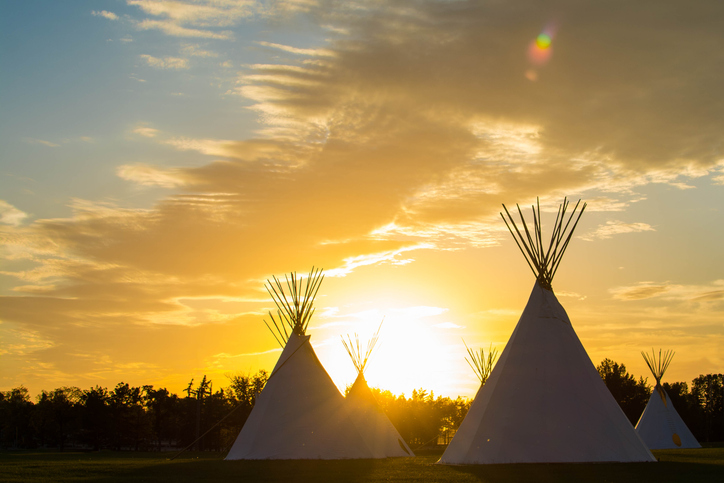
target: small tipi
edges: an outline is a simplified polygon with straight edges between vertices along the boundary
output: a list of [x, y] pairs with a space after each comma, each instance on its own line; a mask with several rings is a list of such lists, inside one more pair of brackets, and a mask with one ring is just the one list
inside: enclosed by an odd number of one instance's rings
[[463, 339], [463, 341], [470, 359], [465, 358], [468, 363], [480, 381], [481, 385], [484, 385], [489, 377], [498, 354], [497, 349], [493, 349], [492, 344], [490, 346], [487, 357], [483, 348], [480, 348], [479, 351], [475, 351], [469, 348]]
[[674, 407], [667, 393], [661, 385], [661, 380], [674, 355], [672, 351], [659, 352], [658, 357], [653, 349], [651, 356], [644, 352], [642, 354], [656, 381], [656, 384], [645, 409], [636, 426], [636, 431], [650, 449], [700, 448], [701, 447]]
[[566, 313], [553, 292], [551, 283], [585, 205], [571, 227], [578, 203], [566, 222], [568, 203], [565, 199], [559, 210], [549, 246], [544, 248], [541, 231], [540, 210], [533, 209], [534, 227], [530, 232], [519, 207], [524, 233], [523, 235], [504, 206], [508, 219], [503, 217], [537, 279], [529, 299], [513, 333], [486, 383], [479, 390], [464, 421], [438, 463], [449, 464], [547, 463], [558, 462], [643, 462], [655, 460], [606, 387], [577, 336]]
[[324, 459], [373, 458], [372, 453], [357, 430], [343, 397], [319, 361], [305, 333], [314, 310], [312, 304], [323, 278], [321, 271], [312, 269], [303, 287], [303, 280], [294, 273], [287, 280], [289, 295], [285, 294], [282, 283], [274, 276], [274, 283], [268, 282], [267, 289], [278, 307], [278, 321], [270, 314], [273, 326], [267, 325], [283, 347], [283, 351], [245, 424], [227, 456], [226, 460], [251, 459]]
[[415, 456], [414, 454], [377, 402], [364, 377], [364, 370], [369, 360], [371, 354], [378, 340], [379, 334], [379, 329], [368, 343], [366, 353], [362, 353], [358, 337], [355, 333], [355, 342], [348, 335], [347, 340], [342, 338], [343, 344], [353, 362], [358, 374], [345, 399], [347, 406], [353, 414], [356, 426], [375, 458]]

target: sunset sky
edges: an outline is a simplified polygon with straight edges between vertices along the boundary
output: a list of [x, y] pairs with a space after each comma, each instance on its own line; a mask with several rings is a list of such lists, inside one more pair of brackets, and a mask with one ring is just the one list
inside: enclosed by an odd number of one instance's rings
[[314, 266], [326, 269], [309, 332], [318, 356], [340, 389], [353, 382], [356, 374], [339, 338], [343, 333], [370, 337], [384, 318], [379, 345], [366, 373], [370, 385], [408, 395], [419, 386], [444, 396], [474, 396], [479, 381], [464, 360], [465, 346], [503, 349], [527, 301], [535, 279], [499, 216], [503, 204], [527, 208], [540, 196], [546, 236], [563, 197], [589, 203], [552, 286], [595, 365], [607, 356], [653, 382], [639, 351], [662, 347], [677, 352], [664, 381], [690, 381], [700, 375], [724, 370], [724, 1], [516, 1], [128, 0], [0, 2], [0, 391], [25, 384], [32, 394], [70, 384], [78, 387], [154, 384], [179, 393], [192, 378], [211, 377], [216, 388], [228, 384], [225, 375], [272, 369], [281, 349], [262, 322], [273, 304], [264, 289], [265, 279], [292, 271], [306, 273]]

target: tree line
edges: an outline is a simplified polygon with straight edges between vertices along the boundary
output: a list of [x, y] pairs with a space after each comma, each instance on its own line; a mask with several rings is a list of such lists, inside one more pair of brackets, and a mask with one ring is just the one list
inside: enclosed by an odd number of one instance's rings
[[[40, 393], [33, 402], [27, 388], [20, 386], [0, 393], [0, 448], [30, 448], [140, 450], [171, 450], [185, 448], [193, 444], [195, 450], [226, 451], [232, 445], [253, 407], [256, 397], [268, 379], [268, 373], [262, 370], [255, 374], [229, 376], [226, 387], [214, 389], [212, 381], [205, 377], [195, 384], [193, 379], [180, 395], [150, 385], [134, 386], [121, 382], [112, 390], [98, 386], [84, 390], [77, 387], [62, 387]], [[471, 399], [442, 397], [424, 389], [413, 390], [410, 397], [372, 388], [379, 404], [403, 437], [413, 449], [429, 444], [446, 444], [464, 418], [471, 404]], [[692, 381], [691, 390], [686, 382], [664, 383], [665, 388], [679, 414], [700, 441], [724, 441], [724, 374], [700, 375]], [[630, 421], [635, 425], [649, 399], [651, 388], [646, 379], [629, 374], [624, 365], [605, 358], [597, 368], [600, 375]]]

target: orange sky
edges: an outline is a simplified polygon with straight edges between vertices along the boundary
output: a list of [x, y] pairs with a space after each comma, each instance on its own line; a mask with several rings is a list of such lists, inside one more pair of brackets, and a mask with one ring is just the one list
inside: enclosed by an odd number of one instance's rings
[[[55, 5], [40, 13], [24, 5], [3, 5], [3, 97], [0, 174], [0, 390], [24, 384], [34, 393], [64, 385], [154, 384], [178, 392], [193, 378], [209, 375], [220, 388], [229, 373], [271, 369], [280, 350], [261, 320], [272, 305], [262, 286], [268, 277], [318, 266], [327, 270], [310, 331], [314, 348], [340, 389], [354, 381], [354, 371], [338, 337], [349, 332], [369, 336], [384, 318], [381, 341], [367, 372], [369, 383], [400, 394], [422, 386], [444, 396], [474, 395], [478, 381], [464, 360], [465, 346], [503, 349], [535, 281], [499, 216], [501, 204], [529, 206], [540, 195], [546, 230], [564, 196], [589, 203], [553, 285], [594, 364], [609, 356], [643, 377], [648, 373], [639, 351], [662, 347], [677, 352], [665, 379], [691, 381], [696, 375], [724, 371], [724, 260], [721, 254], [724, 190], [723, 123], [719, 63], [724, 47], [724, 6], [713, 1], [680, 8], [680, 2], [639, 2], [629, 6], [590, 1], [456, 2], [257, 2], [129, 0]], [[550, 46], [534, 42], [542, 32], [551, 38]]]

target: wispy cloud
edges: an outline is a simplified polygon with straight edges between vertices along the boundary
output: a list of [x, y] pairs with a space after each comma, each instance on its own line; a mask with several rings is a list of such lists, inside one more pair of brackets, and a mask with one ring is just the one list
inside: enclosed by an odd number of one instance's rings
[[0, 223], [9, 225], [18, 226], [29, 216], [26, 213], [18, 209], [9, 203], [5, 201], [0, 199]]
[[181, 53], [187, 56], [190, 56], [206, 58], [214, 58], [219, 56], [219, 54], [215, 52], [207, 50], [202, 49], [199, 45], [185, 44], [181, 49]]
[[254, 12], [255, 2], [248, 0], [230, 2], [226, 1], [202, 0], [193, 2], [180, 0], [176, 1], [160, 0], [127, 0], [128, 5], [136, 6], [144, 13], [155, 18], [147, 18], [135, 23], [138, 28], [144, 30], [154, 29], [159, 30], [170, 36], [218, 39], [230, 39], [234, 36], [229, 30], [218, 30], [233, 26], [242, 19], [246, 18]]
[[232, 25], [240, 19], [252, 15], [253, 0], [228, 1], [206, 0], [189, 1], [185, 0], [128, 0], [126, 4], [136, 6], [149, 15], [168, 18], [179, 23], [212, 27], [227, 27]]
[[166, 188], [174, 188], [185, 184], [183, 173], [178, 170], [168, 169], [164, 170], [152, 166], [141, 164], [123, 165], [118, 167], [116, 171], [117, 175], [123, 179], [137, 183], [146, 186], [158, 186]]
[[90, 13], [94, 16], [100, 16], [106, 18], [106, 19], [114, 21], [119, 19], [118, 15], [112, 12], [104, 10], [100, 11], [96, 11], [94, 10]]
[[169, 57], [159, 58], [151, 56], [152, 55], [143, 54], [139, 56], [150, 66], [155, 68], [164, 69], [173, 69], [177, 70], [182, 69], [188, 69], [188, 59], [175, 57]]
[[616, 235], [628, 233], [635, 233], [649, 231], [656, 231], [651, 225], [639, 222], [629, 223], [615, 220], [611, 220], [600, 226], [591, 233], [589, 233], [581, 237], [583, 240], [608, 239]]
[[608, 290], [612, 294], [614, 299], [625, 300], [641, 300], [655, 297], [670, 291], [672, 287], [667, 284], [657, 284], [650, 282], [642, 282], [635, 286], [619, 287]]
[[55, 143], [48, 141], [40, 139], [32, 138], [24, 138], [23, 141], [30, 144], [41, 144], [50, 147], [60, 147], [60, 144]]
[[213, 39], [221, 39], [225, 40], [233, 38], [231, 32], [216, 32], [205, 30], [189, 28], [183, 27], [172, 21], [151, 20], [145, 20], [137, 23], [137, 28], [144, 30], [159, 30], [170, 36], [179, 37], [204, 38]]
[[431, 244], [422, 243], [404, 247], [394, 250], [351, 257], [344, 259], [344, 265], [338, 268], [331, 269], [326, 271], [326, 276], [331, 277], [343, 277], [347, 275], [357, 268], [363, 266], [379, 264], [385, 262], [394, 264], [402, 262], [403, 264], [410, 263], [406, 260], [402, 261], [396, 259], [397, 256], [408, 251], [434, 248]]
[[653, 298], [661, 298], [674, 301], [703, 302], [711, 302], [724, 300], [724, 280], [717, 280], [708, 285], [689, 285], [675, 284], [668, 282], [661, 283], [649, 282], [641, 282], [633, 286], [617, 287], [609, 290], [614, 299], [631, 301], [632, 300], [641, 300]]
[[173, 147], [179, 150], [188, 151], [196, 151], [209, 156], [235, 157], [233, 147], [237, 144], [229, 140], [205, 139], [194, 139], [182, 137], [166, 139], [164, 143]]
[[153, 138], [157, 136], [160, 131], [157, 129], [146, 126], [140, 126], [133, 129], [133, 132], [140, 135], [144, 137]]
[[335, 53], [328, 49], [321, 49], [317, 48], [313, 49], [305, 48], [300, 48], [287, 45], [262, 41], [255, 42], [259, 45], [276, 49], [295, 54], [308, 56], [321, 57], [334, 57]]

